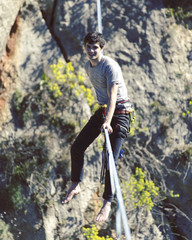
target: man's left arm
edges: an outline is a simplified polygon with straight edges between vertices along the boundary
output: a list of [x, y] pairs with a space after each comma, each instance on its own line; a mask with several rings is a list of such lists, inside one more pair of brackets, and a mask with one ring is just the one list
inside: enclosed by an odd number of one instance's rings
[[114, 84], [108, 87], [108, 100], [106, 114], [104, 122], [102, 126], [103, 129], [106, 129], [110, 132], [108, 133], [112, 133], [113, 130], [111, 126], [111, 122], [115, 109], [116, 105], [117, 95], [118, 85], [116, 84]]

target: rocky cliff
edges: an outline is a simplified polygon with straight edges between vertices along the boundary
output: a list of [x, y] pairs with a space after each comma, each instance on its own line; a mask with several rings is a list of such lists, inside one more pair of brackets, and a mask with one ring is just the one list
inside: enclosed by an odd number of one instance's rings
[[[57, 92], [48, 88], [55, 76], [51, 69], [58, 68], [58, 59], [65, 62], [72, 74], [79, 71], [83, 75], [86, 58], [83, 48], [83, 37], [88, 32], [97, 30], [97, 8], [96, 1], [42, 0], [3, 0], [0, 4], [0, 29], [1, 33], [0, 52], [0, 170], [0, 208], [1, 216], [0, 229], [4, 229], [0, 239], [43, 240], [83, 239], [82, 227], [94, 225], [101, 198], [101, 188], [99, 182], [101, 163], [101, 144], [104, 136], [99, 137], [87, 151], [85, 159], [85, 171], [81, 194], [65, 207], [60, 204], [60, 197], [66, 193], [70, 178], [70, 146], [74, 138], [89, 117], [92, 109], [89, 88], [92, 88], [86, 76], [85, 82], [81, 84], [82, 77], [77, 74], [61, 84], [61, 98], [57, 97]], [[176, 240], [186, 239], [191, 240], [192, 232], [192, 176], [192, 66], [192, 6], [190, 1], [184, 0], [181, 5], [178, 0], [125, 0], [101, 1], [102, 13], [103, 33], [107, 41], [105, 53], [115, 59], [121, 65], [129, 95], [134, 104], [136, 112], [136, 121], [131, 127], [131, 131], [123, 147], [124, 154], [119, 163], [118, 172], [122, 187], [135, 172], [136, 166], [146, 172], [146, 177], [160, 189], [151, 212], [142, 207], [133, 208], [127, 188], [124, 195], [128, 217], [133, 239]], [[109, 222], [97, 226], [102, 236], [109, 235], [115, 239], [115, 218], [116, 200]], [[73, 86], [85, 86], [82, 92]]]

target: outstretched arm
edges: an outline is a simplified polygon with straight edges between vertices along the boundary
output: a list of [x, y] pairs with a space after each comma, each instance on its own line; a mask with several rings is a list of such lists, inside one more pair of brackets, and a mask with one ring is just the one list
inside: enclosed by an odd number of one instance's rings
[[117, 84], [113, 84], [113, 85], [109, 87], [108, 92], [108, 100], [106, 114], [104, 122], [102, 126], [103, 129], [107, 129], [109, 132], [110, 134], [113, 130], [111, 126], [111, 121], [115, 110], [117, 97], [117, 92], [118, 86]]

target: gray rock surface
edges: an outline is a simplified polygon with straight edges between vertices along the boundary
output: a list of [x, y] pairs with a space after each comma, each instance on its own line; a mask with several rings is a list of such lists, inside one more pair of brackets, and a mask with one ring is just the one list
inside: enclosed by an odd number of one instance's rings
[[7, 40], [11, 31], [13, 25], [18, 14], [19, 10], [23, 3], [23, 0], [11, 0], [5, 1], [7, 0], [3, 0], [1, 1], [0, 14], [0, 32], [1, 36], [0, 51], [0, 57], [2, 57], [4, 51], [7, 43]]
[[[106, 0], [102, 2], [102, 13], [103, 33], [107, 41], [104, 53], [118, 61], [122, 68], [129, 95], [135, 105], [137, 121], [132, 127], [135, 132], [134, 136], [129, 136], [124, 146], [126, 155], [120, 163], [119, 174], [121, 180], [128, 179], [138, 165], [147, 171], [148, 175], [161, 189], [161, 196], [151, 213], [138, 212], [129, 205], [127, 209], [133, 239], [177, 240], [184, 239], [190, 240], [192, 231], [191, 200], [191, 183], [192, 115], [189, 103], [192, 99], [192, 30], [176, 22], [173, 16], [169, 16], [168, 11], [162, 0], [149, 1], [143, 0], [114, 1]], [[29, 121], [25, 127], [21, 127], [16, 124], [17, 120], [12, 109], [12, 96], [16, 89], [26, 96], [41, 82], [43, 73], [50, 74], [49, 65], [56, 62], [58, 58], [71, 61], [76, 69], [84, 72], [83, 68], [86, 60], [83, 48], [83, 38], [86, 33], [97, 29], [96, 1], [43, 0], [37, 1], [29, 0], [23, 1], [3, 0], [0, 4], [0, 31], [1, 35], [0, 52], [0, 123], [1, 127], [0, 138], [1, 143], [6, 139], [16, 139], [21, 136], [39, 136], [47, 134], [47, 143], [50, 161], [44, 170], [49, 175], [39, 177], [37, 170], [27, 178], [27, 185], [22, 186], [24, 193], [29, 202], [25, 211], [17, 212], [9, 212], [3, 221], [10, 225], [10, 230], [16, 239], [43, 240], [83, 239], [82, 232], [82, 226], [95, 224], [95, 215], [100, 210], [97, 206], [102, 198], [98, 194], [101, 155], [97, 141], [87, 150], [85, 176], [82, 186], [83, 192], [65, 207], [60, 204], [60, 195], [66, 193], [69, 183], [70, 161], [69, 152], [71, 143], [67, 143], [67, 137], [61, 137], [42, 124], [34, 125]], [[63, 109], [60, 114], [67, 119], [73, 119], [78, 125], [76, 132], [82, 127], [82, 119], [87, 120], [90, 115], [90, 109], [84, 98], [74, 104], [69, 100], [69, 108]], [[115, 238], [114, 209], [110, 220], [99, 228]], [[0, 171], [1, 176], [0, 189], [4, 187], [6, 175]], [[180, 198], [175, 198], [170, 194], [170, 190], [180, 194]], [[12, 220], [16, 216], [16, 226], [12, 226]], [[37, 202], [34, 198], [35, 194], [40, 195]], [[188, 25], [191, 26], [191, 18]]]

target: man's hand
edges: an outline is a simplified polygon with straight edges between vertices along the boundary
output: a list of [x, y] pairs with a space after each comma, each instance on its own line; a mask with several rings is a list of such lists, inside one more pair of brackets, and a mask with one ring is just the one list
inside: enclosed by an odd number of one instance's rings
[[111, 122], [114, 112], [116, 105], [117, 95], [117, 91], [118, 87], [117, 84], [114, 84], [108, 88], [108, 99], [106, 113], [105, 119], [103, 125], [102, 124], [102, 129], [107, 129], [110, 134], [111, 132], [112, 134], [113, 130], [111, 126]]
[[112, 134], [113, 130], [111, 126], [110, 123], [106, 122], [104, 122], [102, 126], [102, 130], [107, 129], [110, 134], [111, 132]]

